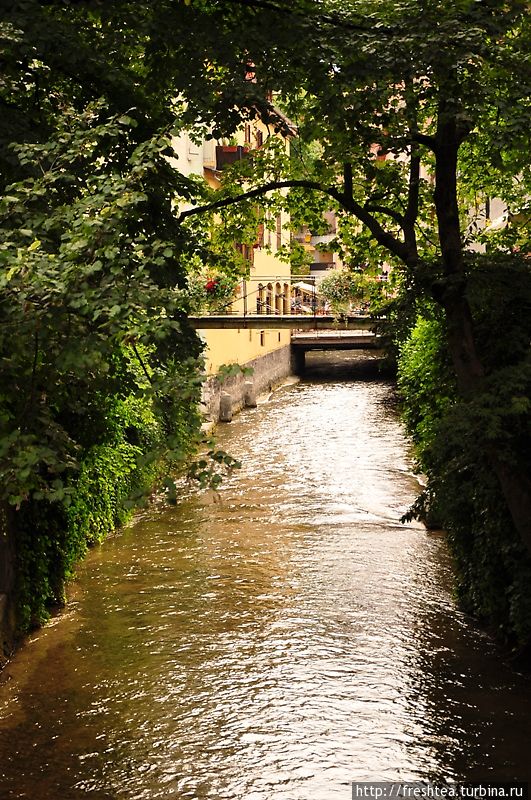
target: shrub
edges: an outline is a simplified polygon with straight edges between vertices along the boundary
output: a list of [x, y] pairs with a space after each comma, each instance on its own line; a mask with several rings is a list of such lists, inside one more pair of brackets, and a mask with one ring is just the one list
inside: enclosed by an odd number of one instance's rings
[[[493, 448], [503, 459], [513, 459], [528, 475], [531, 470], [531, 428], [530, 424], [531, 362], [529, 355], [531, 278], [525, 260], [501, 257], [497, 262], [487, 258], [472, 262], [469, 287], [476, 331], [487, 373], [481, 390], [470, 397], [459, 397], [448, 358], [444, 325], [426, 305], [426, 316], [418, 319], [408, 338], [399, 348], [398, 383], [406, 426], [414, 441], [419, 467], [427, 476], [428, 486], [408, 515], [438, 522], [447, 532], [456, 567], [458, 597], [464, 609], [490, 627], [501, 639], [515, 647], [523, 647], [531, 642], [531, 560], [512, 523], [498, 483], [488, 465], [487, 453]], [[518, 272], [519, 280], [511, 280]]]

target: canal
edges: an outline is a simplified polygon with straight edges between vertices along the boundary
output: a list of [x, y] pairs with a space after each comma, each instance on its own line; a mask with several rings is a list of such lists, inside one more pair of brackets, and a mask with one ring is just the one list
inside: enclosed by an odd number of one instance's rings
[[452, 599], [451, 565], [443, 534], [398, 521], [418, 492], [406, 440], [395, 413], [392, 385], [361, 368], [356, 356], [341, 355], [334, 369], [319, 367], [319, 356], [311, 356], [315, 368], [303, 382], [286, 387], [219, 430], [219, 444], [243, 461], [243, 468], [225, 483], [218, 495], [189, 491], [176, 508], [155, 507], [92, 553], [81, 567], [68, 609], [32, 638], [2, 674], [0, 688], [0, 797], [46, 800], [174, 798], [254, 800], [349, 800], [351, 781], [378, 780], [530, 780], [531, 684], [507, 666], [488, 638], [457, 610]]

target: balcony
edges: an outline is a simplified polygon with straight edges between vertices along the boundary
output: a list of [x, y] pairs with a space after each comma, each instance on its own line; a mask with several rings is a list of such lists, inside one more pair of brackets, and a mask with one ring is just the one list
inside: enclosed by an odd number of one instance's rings
[[234, 146], [223, 145], [219, 146], [216, 146], [216, 170], [222, 170], [227, 166], [239, 161], [246, 157], [249, 151], [249, 148], [239, 145]]

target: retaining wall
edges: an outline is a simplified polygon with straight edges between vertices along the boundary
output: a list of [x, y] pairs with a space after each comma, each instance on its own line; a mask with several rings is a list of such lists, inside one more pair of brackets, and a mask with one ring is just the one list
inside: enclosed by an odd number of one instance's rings
[[[287, 345], [250, 361], [242, 366], [253, 369], [253, 375], [240, 374], [232, 376], [221, 383], [217, 377], [208, 378], [203, 387], [202, 404], [204, 413], [209, 421], [217, 422], [224, 418], [224, 411], [229, 404], [232, 413], [236, 413], [246, 405], [253, 405], [253, 400], [256, 396], [266, 393], [282, 383], [293, 372], [291, 346]], [[227, 395], [231, 396], [229, 401]]]

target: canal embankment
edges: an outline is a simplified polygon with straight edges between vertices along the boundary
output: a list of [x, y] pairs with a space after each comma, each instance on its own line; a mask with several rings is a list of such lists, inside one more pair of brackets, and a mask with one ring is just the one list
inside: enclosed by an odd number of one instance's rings
[[221, 421], [228, 421], [244, 407], [252, 407], [257, 403], [257, 398], [281, 385], [293, 372], [293, 353], [290, 345], [277, 349], [246, 362], [239, 371], [226, 377], [222, 375], [207, 376], [202, 389], [202, 410], [207, 420], [214, 423]]

